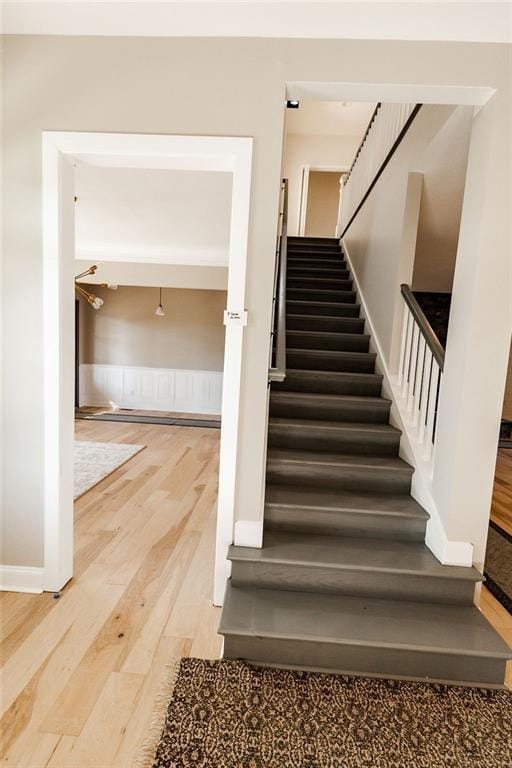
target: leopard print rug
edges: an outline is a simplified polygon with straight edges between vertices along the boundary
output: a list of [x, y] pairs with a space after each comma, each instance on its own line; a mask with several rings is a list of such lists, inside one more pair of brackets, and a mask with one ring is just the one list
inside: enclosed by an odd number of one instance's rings
[[253, 667], [244, 662], [229, 660], [212, 661], [184, 658], [175, 667], [172, 696], [166, 709], [165, 723], [159, 725], [160, 740], [141, 764], [153, 768], [512, 768], [512, 694], [506, 691], [382, 680]]

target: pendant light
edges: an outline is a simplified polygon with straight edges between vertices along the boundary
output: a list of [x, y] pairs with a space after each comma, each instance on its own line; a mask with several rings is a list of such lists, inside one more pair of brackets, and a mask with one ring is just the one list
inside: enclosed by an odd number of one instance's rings
[[158, 316], [165, 316], [165, 311], [162, 305], [162, 288], [160, 288], [159, 291], [159, 303], [155, 311], [155, 315]]

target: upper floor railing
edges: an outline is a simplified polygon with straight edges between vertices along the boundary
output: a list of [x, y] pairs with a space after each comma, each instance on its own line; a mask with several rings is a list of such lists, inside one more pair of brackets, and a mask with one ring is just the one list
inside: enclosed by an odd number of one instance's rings
[[422, 104], [408, 104], [378, 103], [373, 113], [362, 141], [357, 151], [349, 171], [343, 182], [342, 196], [340, 233], [343, 237], [405, 135]]
[[288, 196], [288, 179], [283, 179], [281, 187], [281, 195], [274, 277], [274, 284], [272, 310], [271, 331], [270, 360], [268, 376], [269, 382], [276, 381], [283, 382], [286, 376], [286, 292], [287, 258], [287, 230]]
[[397, 382], [402, 409], [405, 413], [414, 432], [416, 439], [423, 451], [423, 460], [431, 461], [435, 439], [436, 421], [445, 354], [444, 350], [409, 286], [401, 284], [401, 294], [405, 303]]

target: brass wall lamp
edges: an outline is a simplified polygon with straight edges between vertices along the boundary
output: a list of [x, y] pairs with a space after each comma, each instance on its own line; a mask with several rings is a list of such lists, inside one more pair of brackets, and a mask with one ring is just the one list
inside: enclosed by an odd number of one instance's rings
[[88, 291], [78, 284], [78, 280], [87, 276], [96, 274], [97, 265], [93, 265], [86, 270], [78, 275], [75, 276], [75, 291], [82, 295], [95, 310], [99, 310], [104, 303], [103, 299]]

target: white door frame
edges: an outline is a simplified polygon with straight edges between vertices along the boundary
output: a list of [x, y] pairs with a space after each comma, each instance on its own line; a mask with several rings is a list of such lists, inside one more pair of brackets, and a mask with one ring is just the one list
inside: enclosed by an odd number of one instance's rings
[[[349, 166], [345, 165], [341, 166], [333, 165], [317, 165], [303, 164], [300, 166], [301, 184], [301, 188], [299, 200], [299, 236], [304, 236], [306, 224], [307, 202], [309, 186], [309, 174], [313, 171], [335, 172], [346, 173], [349, 171]], [[333, 232], [333, 237], [336, 235]]]
[[59, 591], [73, 575], [73, 556], [74, 324], [74, 167], [80, 161], [99, 165], [138, 168], [201, 170], [231, 172], [233, 176], [229, 260], [228, 292], [223, 387], [215, 580], [215, 593], [222, 596], [230, 565], [226, 559], [227, 549], [233, 540], [236, 471], [243, 335], [247, 253], [253, 138], [68, 132], [46, 131], [42, 136], [43, 178], [43, 220], [44, 412], [44, 563], [43, 590]]

